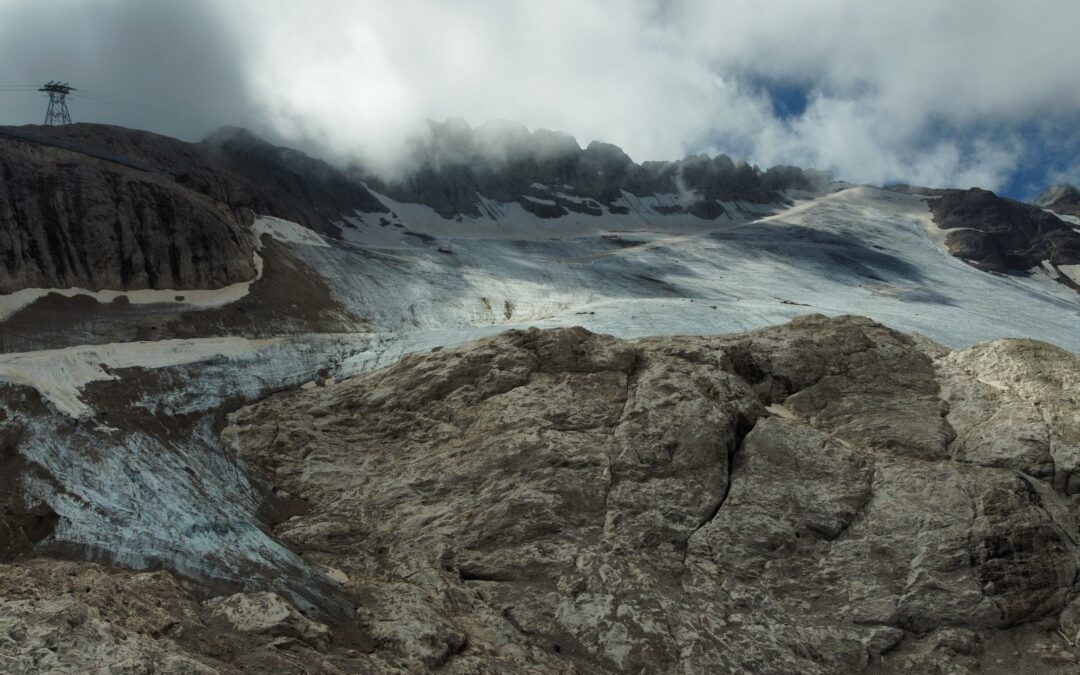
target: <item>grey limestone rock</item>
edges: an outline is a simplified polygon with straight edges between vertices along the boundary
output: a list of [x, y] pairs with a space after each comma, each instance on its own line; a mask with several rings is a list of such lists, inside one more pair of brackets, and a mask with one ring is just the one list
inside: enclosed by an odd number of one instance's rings
[[[811, 317], [741, 336], [623, 341], [577, 329], [515, 331], [461, 347], [408, 356], [395, 366], [330, 386], [277, 396], [233, 414], [222, 437], [247, 463], [310, 505], [310, 512], [279, 525], [277, 534], [311, 560], [343, 570], [359, 597], [361, 621], [384, 640], [378, 658], [388, 667], [528, 672], [528, 667], [581, 672], [909, 672], [913, 670], [960, 672], [994, 665], [1006, 641], [1030, 642], [1027, 665], [1065, 673], [1077, 653], [1053, 629], [1073, 595], [1080, 564], [1075, 504], [1068, 498], [1069, 481], [1048, 470], [1045, 454], [1070, 452], [1065, 437], [1036, 452], [1032, 445], [1068, 431], [1075, 357], [1044, 345], [1007, 341], [953, 353], [863, 319]], [[1018, 442], [970, 431], [983, 417], [1027, 419], [1014, 429]], [[970, 381], [977, 368], [1015, 382], [1010, 399], [993, 398]], [[1037, 432], [1037, 419], [1017, 408], [1033, 397], [1060, 420]]]

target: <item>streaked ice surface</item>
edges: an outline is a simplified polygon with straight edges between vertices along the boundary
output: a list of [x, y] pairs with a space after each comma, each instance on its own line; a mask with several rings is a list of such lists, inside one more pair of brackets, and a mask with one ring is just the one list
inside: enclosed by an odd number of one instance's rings
[[[297, 386], [370, 346], [370, 337], [360, 334], [253, 340], [222, 338], [114, 344], [25, 354], [7, 362], [9, 369], [23, 369], [24, 383], [35, 387], [56, 412], [38, 415], [32, 406], [20, 405], [17, 397], [0, 400], [1, 424], [21, 427], [19, 450], [34, 471], [23, 473], [23, 490], [29, 503], [46, 502], [61, 517], [48, 544], [136, 569], [165, 568], [189, 578], [224, 583], [233, 588], [272, 589], [289, 595], [300, 607], [320, 606], [327, 610], [346, 611], [324, 592], [333, 583], [307, 566], [301, 558], [267, 534], [258, 517], [260, 499], [241, 461], [224, 450], [218, 440], [216, 424], [221, 407], [256, 398], [280, 387]], [[129, 413], [116, 420], [116, 401], [108, 418], [97, 405], [101, 391], [76, 393], [96, 382], [125, 393]]]
[[[427, 238], [370, 226], [349, 231], [350, 249], [298, 247], [294, 251], [328, 278], [342, 300], [384, 334], [383, 342], [427, 343], [424, 334], [440, 340], [513, 327], [575, 325], [628, 338], [648, 335], [729, 333], [780, 323], [809, 312], [865, 315], [900, 330], [919, 332], [953, 348], [1001, 337], [1032, 337], [1080, 352], [1080, 295], [1054, 281], [1042, 267], [1015, 276], [985, 273], [949, 255], [940, 244], [924, 198], [865, 187], [853, 187], [800, 203], [780, 213], [750, 221], [706, 221], [687, 216], [664, 216], [642, 210], [633, 219], [622, 215], [574, 216], [569, 224], [530, 217], [519, 223], [510, 217], [500, 229], [485, 225], [486, 236], [460, 236], [469, 224], [446, 220], [422, 206], [392, 204], [404, 227]], [[589, 219], [588, 227], [572, 228], [580, 218]]]

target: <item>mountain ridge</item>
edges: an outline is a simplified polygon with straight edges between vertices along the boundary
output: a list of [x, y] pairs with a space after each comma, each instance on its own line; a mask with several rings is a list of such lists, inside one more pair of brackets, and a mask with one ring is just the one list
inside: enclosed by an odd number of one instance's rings
[[573, 212], [601, 215], [600, 206], [611, 212], [621, 212], [616, 203], [625, 191], [640, 197], [656, 194], [690, 194], [689, 204], [672, 206], [671, 213], [688, 213], [710, 220], [725, 214], [723, 202], [767, 203], [786, 200], [782, 193], [789, 190], [818, 191], [831, 181], [829, 173], [777, 165], [764, 172], [744, 162], [737, 163], [727, 156], [691, 155], [676, 161], [645, 161], [637, 164], [616, 145], [593, 140], [584, 150], [571, 135], [541, 129], [530, 132], [524, 125], [505, 122], [489, 123], [473, 129], [463, 120], [453, 118], [441, 123], [428, 121], [428, 134], [415, 141], [405, 161], [408, 176], [396, 181], [387, 181], [354, 166], [352, 174], [399, 201], [419, 201], [446, 217], [479, 215], [476, 195], [499, 201], [516, 201], [540, 217], [553, 218]]

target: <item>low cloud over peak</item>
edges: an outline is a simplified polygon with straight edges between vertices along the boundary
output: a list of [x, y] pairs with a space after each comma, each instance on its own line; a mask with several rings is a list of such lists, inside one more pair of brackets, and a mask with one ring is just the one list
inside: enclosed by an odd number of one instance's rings
[[[726, 153], [760, 165], [791, 164], [829, 169], [844, 180], [989, 187], [1018, 193], [1078, 173], [1080, 90], [1074, 83], [1080, 60], [1074, 27], [1080, 24], [1080, 4], [1065, 0], [890, 1], [825, 0], [740, 2], [620, 0], [528, 2], [355, 2], [320, 0], [302, 3], [258, 0], [141, 3], [128, 0], [40, 3], [23, 0], [0, 0], [0, 85], [60, 77], [126, 101], [161, 102], [175, 118], [87, 100], [72, 108], [76, 117], [131, 124], [189, 136], [215, 123], [245, 124], [340, 160], [357, 159], [383, 171], [398, 168], [411, 138], [426, 131], [425, 119], [464, 118], [475, 126], [493, 118], [568, 132], [584, 145], [596, 139], [616, 143], [636, 161], [677, 158], [689, 153]], [[41, 101], [19, 102], [0, 92], [0, 115], [7, 124], [37, 121]], [[79, 36], [57, 48], [41, 32]]]

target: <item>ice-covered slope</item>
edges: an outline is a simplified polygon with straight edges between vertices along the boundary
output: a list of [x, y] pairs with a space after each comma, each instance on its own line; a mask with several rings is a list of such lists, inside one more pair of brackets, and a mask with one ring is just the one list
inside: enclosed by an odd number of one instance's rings
[[642, 207], [625, 214], [541, 219], [508, 206], [497, 218], [445, 219], [425, 207], [386, 201], [397, 219], [387, 227], [359, 219], [345, 233], [348, 244], [325, 247], [297, 246], [293, 252], [326, 277], [341, 301], [356, 314], [371, 319], [385, 340], [436, 333], [441, 341], [458, 331], [464, 336], [515, 326], [579, 325], [625, 337], [666, 334], [709, 334], [739, 331], [776, 323], [810, 312], [865, 315], [902, 330], [919, 332], [954, 348], [998, 337], [1034, 337], [1080, 352], [1080, 295], [1054, 282], [1044, 269], [1006, 275], [978, 270], [947, 254], [924, 198], [866, 187], [852, 187], [802, 202], [759, 219], [708, 221], [684, 215], [663, 215]]
[[217, 444], [214, 421], [236, 404], [320, 378], [349, 356], [366, 350], [370, 338], [358, 335], [311, 335], [261, 340], [229, 338], [127, 343], [0, 355], [0, 404], [0, 460], [9, 461], [8, 452], [17, 448], [21, 460], [10, 466], [31, 468], [17, 476], [20, 496], [7, 516], [35, 516], [51, 522], [42, 550], [117, 563], [137, 569], [164, 568], [210, 585], [275, 587], [302, 604], [320, 603], [319, 588], [327, 583], [286, 547], [265, 534], [260, 524], [292, 508], [247, 479], [244, 469]]

